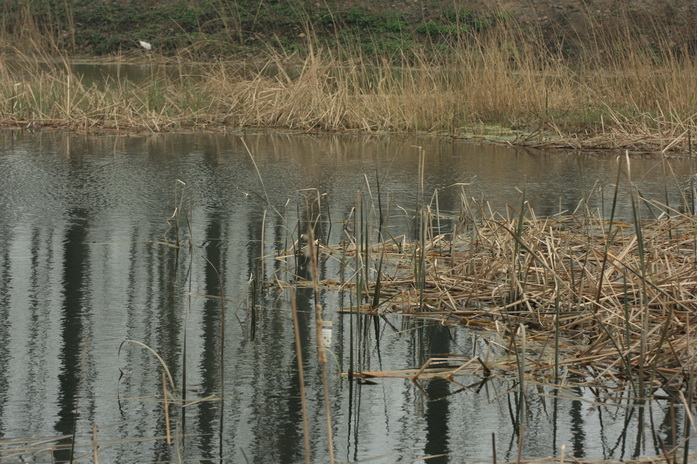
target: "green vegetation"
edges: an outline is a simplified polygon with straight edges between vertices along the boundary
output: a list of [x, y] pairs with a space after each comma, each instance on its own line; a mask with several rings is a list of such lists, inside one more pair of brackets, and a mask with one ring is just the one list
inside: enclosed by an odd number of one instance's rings
[[127, 52], [137, 48], [137, 40], [145, 40], [152, 43], [155, 49], [161, 54], [175, 54], [187, 49], [195, 58], [214, 54], [235, 55], [271, 45], [283, 53], [306, 49], [308, 34], [324, 45], [358, 45], [363, 52], [376, 53], [414, 47], [414, 43], [427, 43], [433, 40], [451, 40], [466, 32], [490, 28], [506, 16], [497, 12], [477, 15], [466, 9], [436, 4], [428, 16], [402, 12], [393, 8], [385, 8], [381, 1], [316, 3], [304, 1], [280, 0], [261, 1], [253, 0], [234, 1], [222, 0], [156, 2], [69, 0], [50, 2], [43, 0], [16, 0], [3, 3], [2, 32], [6, 38], [46, 37], [60, 49], [75, 54], [101, 55]]

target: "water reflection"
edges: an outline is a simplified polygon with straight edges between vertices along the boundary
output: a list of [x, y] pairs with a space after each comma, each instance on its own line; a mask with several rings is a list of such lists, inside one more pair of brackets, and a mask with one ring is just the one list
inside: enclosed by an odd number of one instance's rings
[[[615, 178], [615, 161], [598, 155], [522, 152], [507, 148], [420, 137], [305, 136], [250, 134], [242, 136], [255, 159], [251, 158], [239, 136], [202, 134], [122, 137], [0, 131], [0, 169], [6, 175], [0, 187], [0, 229], [6, 242], [0, 251], [0, 430], [2, 438], [64, 436], [66, 446], [54, 453], [57, 460], [68, 461], [73, 430], [79, 443], [91, 443], [94, 424], [98, 440], [121, 442], [101, 449], [104, 462], [173, 461], [178, 451], [186, 458], [215, 462], [301, 462], [305, 460], [298, 368], [287, 284], [311, 278], [302, 254], [292, 254], [293, 245], [311, 224], [324, 243], [335, 244], [345, 238], [343, 222], [374, 207], [378, 175], [388, 221], [385, 236], [396, 236], [413, 228], [420, 145], [426, 154], [425, 191], [439, 189], [438, 206], [444, 211], [459, 211], [462, 189], [450, 185], [466, 182], [465, 195], [490, 199], [493, 208], [505, 214], [507, 205], [520, 205], [521, 190], [539, 215], [575, 208], [586, 197], [590, 208], [608, 208], [607, 194]], [[516, 459], [521, 422], [526, 423], [522, 454], [529, 457], [557, 454], [563, 446], [577, 458], [627, 458], [661, 453], [658, 439], [669, 448], [682, 442], [684, 411], [671, 403], [654, 402], [645, 409], [612, 405], [587, 389], [555, 390], [531, 384], [525, 391], [527, 408], [523, 418], [520, 397], [509, 381], [471, 376], [453, 384], [444, 380], [367, 379], [350, 381], [340, 373], [418, 368], [430, 357], [451, 353], [497, 357], [489, 336], [412, 319], [357, 316], [355, 291], [348, 287], [319, 294], [326, 318], [334, 323], [334, 340], [329, 359], [332, 424], [337, 458], [347, 462], [383, 456], [384, 463], [440, 455], [428, 462], [491, 462], [493, 433], [499, 459]], [[312, 462], [326, 462], [328, 443], [316, 351], [313, 289], [301, 286], [297, 290]], [[682, 180], [694, 169], [686, 160], [670, 160], [678, 180], [662, 178], [662, 159], [636, 158], [631, 169], [643, 193], [678, 203]], [[173, 393], [188, 403], [170, 405], [172, 427], [177, 428], [179, 451], [162, 441], [167, 429], [163, 413], [161, 364], [147, 349], [123, 340], [141, 341], [161, 356], [177, 385]], [[335, 257], [324, 256], [319, 267], [322, 278], [355, 282], [355, 275]], [[178, 233], [181, 249], [163, 245], [163, 235], [172, 242]], [[624, 189], [619, 212], [627, 217], [629, 209]], [[178, 229], [166, 223], [177, 207]], [[451, 227], [444, 215], [442, 229]]]
[[[451, 452], [448, 445], [450, 438], [449, 424], [450, 420], [450, 402], [448, 396], [450, 392], [450, 382], [440, 379], [435, 379], [429, 382], [425, 390], [428, 398], [425, 414], [426, 428], [426, 443], [424, 449], [424, 456], [435, 456], [444, 455], [440, 457], [433, 457], [429, 462], [442, 463], [450, 462], [447, 456]], [[432, 325], [426, 328], [426, 340], [431, 352], [431, 357], [440, 357], [450, 353], [450, 329], [437, 325]]]
[[[581, 458], [585, 457], [585, 451], [587, 444], [585, 443], [584, 420], [581, 401], [575, 400], [571, 402], [570, 412], [572, 439], [572, 444], [573, 456], [577, 458]], [[580, 388], [574, 388], [575, 391], [579, 397], [583, 394]]]
[[[226, 246], [222, 238], [227, 235], [222, 232], [223, 226], [220, 213], [214, 212], [210, 217], [205, 232], [204, 258], [207, 265], [204, 269], [204, 283], [205, 295], [216, 296], [221, 298], [204, 297], [201, 332], [202, 344], [202, 355], [200, 361], [200, 370], [206, 373], [202, 381], [202, 392], [204, 397], [210, 397], [222, 392], [221, 385], [224, 365], [220, 347], [223, 341], [223, 326], [224, 297], [225, 297], [223, 276], [226, 275], [224, 266]], [[218, 407], [218, 403], [204, 401], [198, 409], [197, 423], [202, 435], [199, 447], [201, 455], [206, 458], [213, 458], [216, 447], [212, 441], [217, 437], [222, 440], [222, 427], [219, 434], [216, 434], [215, 423], [223, 424]], [[222, 459], [222, 443], [217, 457]]]
[[[59, 385], [58, 398], [58, 420], [54, 428], [61, 435], [71, 438], [78, 419], [78, 401], [82, 379], [86, 366], [82, 355], [88, 337], [85, 326], [88, 322], [89, 312], [86, 306], [84, 291], [90, 268], [87, 234], [89, 223], [87, 211], [77, 208], [68, 213], [72, 220], [65, 233], [63, 265], [64, 273], [62, 318], [60, 332], [61, 351], [59, 355], [61, 366], [58, 378]], [[73, 462], [73, 448], [70, 438], [63, 442], [66, 446], [55, 452], [54, 457], [57, 462]]]
[[[2, 321], [10, 321], [10, 289], [13, 285], [11, 267], [10, 246], [0, 247], [0, 317]], [[0, 375], [0, 417], [5, 417], [7, 413], [7, 407], [9, 400], [9, 392], [10, 378], [5, 375]], [[9, 353], [11, 344], [10, 331], [10, 324], [4, 323], [0, 325], [0, 352], [5, 353]], [[0, 233], [9, 242], [13, 241], [9, 229], [3, 225], [7, 224], [4, 221], [0, 223]], [[8, 372], [10, 361], [8, 356], [0, 356], [0, 372]], [[0, 420], [0, 436], [4, 436], [7, 432], [7, 427], [4, 420]]]

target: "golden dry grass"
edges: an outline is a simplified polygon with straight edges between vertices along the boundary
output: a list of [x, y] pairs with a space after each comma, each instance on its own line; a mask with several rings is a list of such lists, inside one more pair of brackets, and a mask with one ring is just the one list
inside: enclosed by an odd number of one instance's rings
[[692, 134], [697, 125], [694, 103], [697, 99], [697, 60], [686, 50], [671, 44], [646, 44], [632, 36], [620, 36], [601, 46], [590, 45], [579, 57], [571, 58], [549, 50], [542, 35], [524, 31], [512, 23], [507, 27], [471, 37], [445, 49], [412, 51], [391, 59], [370, 57], [348, 50], [313, 49], [303, 58], [270, 52], [251, 73], [247, 66], [218, 63], [197, 66], [194, 72], [173, 60], [180, 74], [154, 71], [149, 79], [138, 84], [125, 80], [110, 81], [102, 85], [86, 85], [72, 70], [66, 57], [56, 60], [46, 54], [29, 56], [16, 50], [0, 59], [0, 120], [4, 125], [69, 127], [78, 130], [130, 130], [161, 131], [239, 127], [288, 128], [293, 130], [424, 132], [463, 135], [490, 131], [492, 126], [520, 131], [515, 143], [544, 147], [622, 148], [640, 151], [692, 152]]

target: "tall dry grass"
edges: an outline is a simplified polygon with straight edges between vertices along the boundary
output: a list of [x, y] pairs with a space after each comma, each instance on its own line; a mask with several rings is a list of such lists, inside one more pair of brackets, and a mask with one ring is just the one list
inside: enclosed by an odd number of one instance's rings
[[252, 73], [250, 67], [223, 63], [200, 65], [194, 73], [181, 67], [178, 76], [154, 70], [148, 80], [138, 84], [125, 80], [111, 80], [99, 85], [86, 85], [64, 58], [57, 60], [47, 54], [34, 57], [15, 49], [0, 60], [0, 119], [4, 124], [25, 125], [33, 124], [66, 126], [81, 130], [116, 129], [161, 131], [197, 127], [280, 127], [300, 130], [432, 132], [460, 135], [501, 130], [521, 130], [518, 142], [538, 145], [615, 148], [691, 152], [691, 136], [696, 128], [697, 60], [685, 44], [648, 42], [628, 31], [615, 31], [588, 43], [571, 58], [562, 48], [550, 46], [545, 35], [510, 24], [485, 33], [473, 34], [445, 48], [412, 50], [391, 58], [367, 56], [348, 47], [337, 49], [308, 46], [310, 51], [303, 58], [270, 51]]

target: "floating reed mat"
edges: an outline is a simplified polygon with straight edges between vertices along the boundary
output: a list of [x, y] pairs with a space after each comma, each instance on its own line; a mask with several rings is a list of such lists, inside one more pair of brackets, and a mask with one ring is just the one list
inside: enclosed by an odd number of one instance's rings
[[[360, 311], [381, 314], [398, 312], [404, 315], [437, 318], [452, 323], [498, 332], [500, 338], [497, 343], [508, 353], [513, 374], [524, 359], [526, 374], [559, 380], [562, 371], [577, 378], [579, 382], [606, 382], [610, 379], [632, 381], [644, 386], [684, 387], [691, 373], [696, 371], [694, 360], [697, 349], [697, 217], [672, 211], [649, 221], [613, 222], [591, 213], [559, 215], [543, 219], [536, 218], [532, 211], [512, 217], [490, 212], [481, 207], [464, 212], [451, 235], [422, 234], [423, 240], [409, 243], [394, 239], [367, 247], [358, 240], [341, 250], [344, 256], [359, 253], [362, 259], [348, 259], [371, 268], [372, 281], [364, 286], [363, 293], [371, 296]], [[479, 362], [472, 362], [468, 368], [485, 371]]]

